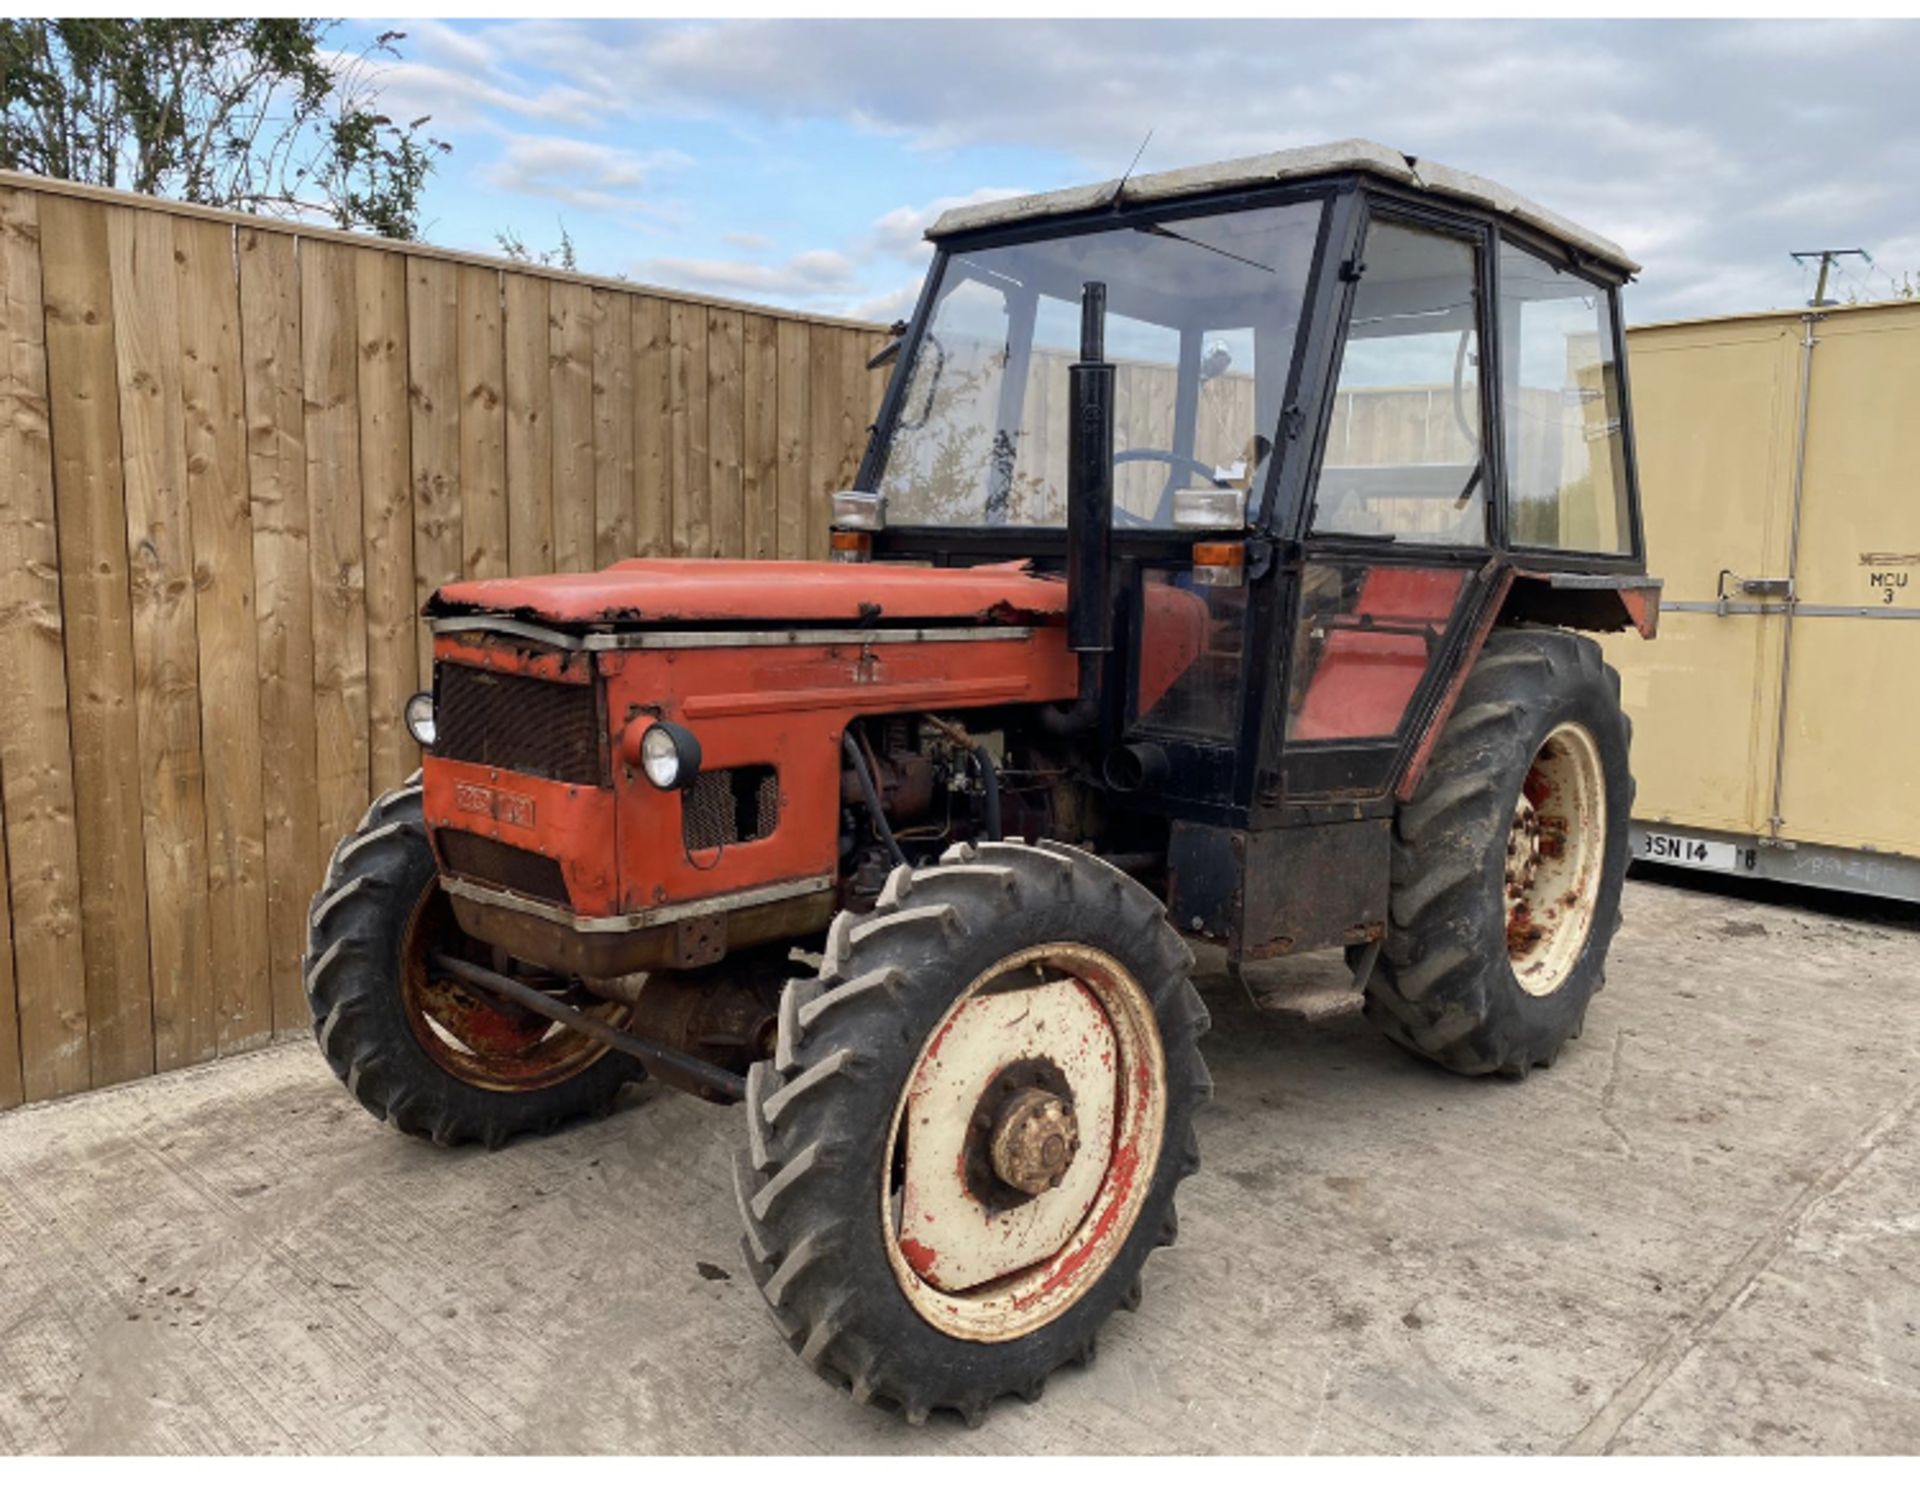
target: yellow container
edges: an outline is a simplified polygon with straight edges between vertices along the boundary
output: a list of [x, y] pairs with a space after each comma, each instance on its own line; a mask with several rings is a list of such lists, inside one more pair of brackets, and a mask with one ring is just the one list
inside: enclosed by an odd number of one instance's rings
[[1650, 571], [1666, 580], [1658, 641], [1613, 636], [1607, 644], [1634, 727], [1635, 855], [1653, 860], [1920, 900], [1920, 696], [1920, 303], [1897, 303], [1650, 325], [1629, 332], [1629, 363]]

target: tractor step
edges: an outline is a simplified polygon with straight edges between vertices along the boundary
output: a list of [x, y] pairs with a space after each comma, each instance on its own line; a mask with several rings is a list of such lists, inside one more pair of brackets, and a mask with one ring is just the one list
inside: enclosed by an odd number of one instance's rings
[[1264, 1012], [1315, 1023], [1360, 1013], [1364, 1003], [1363, 993], [1348, 986], [1322, 987], [1305, 986], [1285, 988], [1258, 994], [1254, 1001]]

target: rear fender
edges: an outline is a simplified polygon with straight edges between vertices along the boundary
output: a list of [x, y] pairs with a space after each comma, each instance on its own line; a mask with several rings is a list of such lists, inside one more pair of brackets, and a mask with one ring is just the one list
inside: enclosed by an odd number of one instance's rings
[[1587, 574], [1515, 569], [1503, 573], [1475, 626], [1444, 695], [1423, 732], [1396, 791], [1396, 799], [1408, 801], [1415, 792], [1434, 747], [1451, 716], [1466, 679], [1495, 624], [1535, 623], [1588, 632], [1617, 632], [1632, 628], [1649, 640], [1657, 633], [1662, 580], [1636, 574]]
[[1662, 580], [1641, 575], [1549, 573], [1521, 569], [1513, 571], [1499, 607], [1499, 623], [1531, 622], [1580, 631], [1615, 632], [1632, 628], [1651, 640], [1657, 632]]

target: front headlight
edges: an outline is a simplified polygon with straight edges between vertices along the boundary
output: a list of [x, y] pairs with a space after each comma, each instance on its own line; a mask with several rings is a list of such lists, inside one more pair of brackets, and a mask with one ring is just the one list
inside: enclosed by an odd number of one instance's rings
[[403, 718], [406, 728], [415, 741], [424, 748], [431, 749], [436, 741], [436, 730], [433, 695], [429, 692], [423, 691], [415, 694], [408, 699], [403, 708]]
[[1246, 492], [1236, 487], [1208, 486], [1175, 490], [1172, 522], [1176, 529], [1206, 531], [1230, 531], [1242, 529], [1246, 524]]
[[675, 724], [658, 721], [646, 730], [640, 741], [640, 764], [649, 781], [660, 789], [684, 788], [698, 772], [700, 761], [700, 747], [692, 732]]
[[831, 497], [831, 515], [830, 524], [836, 531], [851, 532], [877, 532], [885, 529], [885, 498], [877, 494], [848, 490], [833, 493]]

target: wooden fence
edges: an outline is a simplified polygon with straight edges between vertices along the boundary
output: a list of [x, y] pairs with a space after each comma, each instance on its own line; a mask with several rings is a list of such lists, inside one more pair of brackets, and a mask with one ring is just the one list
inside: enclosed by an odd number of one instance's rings
[[307, 1025], [299, 972], [307, 904], [332, 843], [417, 762], [399, 710], [424, 675], [428, 643], [416, 609], [433, 587], [457, 577], [592, 568], [632, 554], [823, 556], [826, 494], [849, 483], [884, 376], [865, 367], [883, 333], [868, 325], [804, 317], [0, 173], [0, 881], [0, 1109], [202, 1061]]

